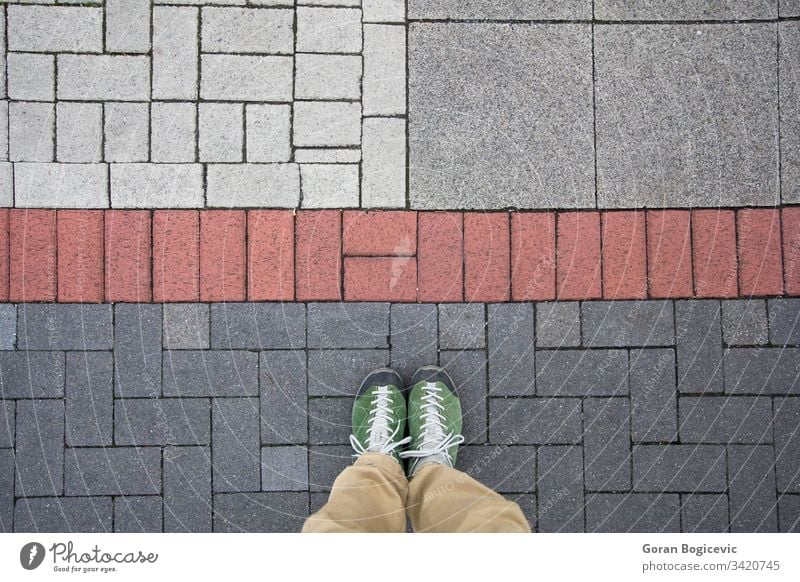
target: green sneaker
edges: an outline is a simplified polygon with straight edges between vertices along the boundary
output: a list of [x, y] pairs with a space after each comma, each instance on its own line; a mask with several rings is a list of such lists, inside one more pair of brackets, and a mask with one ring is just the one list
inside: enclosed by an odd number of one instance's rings
[[399, 453], [401, 458], [412, 459], [407, 470], [408, 477], [412, 477], [421, 466], [431, 462], [439, 463], [451, 467], [455, 465], [458, 447], [466, 439], [461, 435], [462, 425], [462, 416], [460, 400], [456, 392], [455, 385], [448, 373], [444, 369], [434, 366], [425, 366], [417, 370], [412, 378], [409, 399], [408, 423], [411, 440], [410, 450]]
[[406, 405], [403, 380], [396, 371], [386, 368], [371, 371], [361, 384], [353, 406], [352, 417], [352, 431], [350, 442], [355, 452], [354, 456], [358, 457], [367, 452], [375, 452], [390, 455], [399, 462], [398, 448], [410, 442], [410, 437], [404, 438], [406, 419]]

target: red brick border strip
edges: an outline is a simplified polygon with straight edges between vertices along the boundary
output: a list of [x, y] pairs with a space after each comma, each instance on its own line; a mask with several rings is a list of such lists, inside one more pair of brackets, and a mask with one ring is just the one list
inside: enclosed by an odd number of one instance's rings
[[777, 296], [800, 296], [800, 207], [740, 209], [509, 212], [282, 210], [91, 210], [0, 209], [0, 302], [140, 302], [293, 301], [500, 302], [504, 301]]

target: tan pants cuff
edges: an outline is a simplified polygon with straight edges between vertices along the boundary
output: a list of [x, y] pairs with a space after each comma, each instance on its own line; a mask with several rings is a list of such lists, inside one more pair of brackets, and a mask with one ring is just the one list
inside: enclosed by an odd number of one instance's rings
[[356, 466], [374, 466], [378, 468], [394, 480], [406, 479], [405, 471], [400, 463], [392, 456], [381, 453], [367, 452], [358, 457], [354, 464]]

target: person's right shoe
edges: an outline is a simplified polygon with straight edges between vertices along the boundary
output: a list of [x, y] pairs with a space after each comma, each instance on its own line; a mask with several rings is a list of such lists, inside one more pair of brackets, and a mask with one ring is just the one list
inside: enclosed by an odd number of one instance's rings
[[412, 377], [410, 392], [408, 399], [408, 428], [411, 441], [409, 449], [400, 453], [401, 458], [410, 459], [407, 472], [410, 479], [422, 466], [432, 462], [441, 464], [451, 467], [455, 465], [458, 447], [465, 440], [461, 434], [462, 426], [462, 414], [460, 400], [456, 392], [455, 385], [448, 373], [442, 368], [435, 366], [425, 366], [418, 369]]

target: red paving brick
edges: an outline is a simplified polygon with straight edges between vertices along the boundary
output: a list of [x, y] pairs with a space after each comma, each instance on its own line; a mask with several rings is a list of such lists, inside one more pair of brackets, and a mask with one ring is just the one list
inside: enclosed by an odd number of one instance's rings
[[693, 296], [691, 229], [691, 216], [689, 211], [677, 210], [652, 210], [646, 212], [647, 232], [647, 255], [649, 295], [654, 298], [676, 298]]
[[341, 213], [337, 210], [323, 210], [321, 211], [298, 211], [296, 218], [296, 297], [298, 301], [329, 300], [342, 300], [341, 283], [342, 260], [341, 253]]
[[345, 256], [415, 256], [417, 248], [417, 225], [416, 212], [410, 211], [345, 211], [343, 218], [343, 247]]
[[104, 212], [99, 210], [89, 210], [85, 211], [57, 211], [58, 260], [58, 302], [75, 302], [98, 303], [104, 300], [103, 262], [104, 232]]
[[463, 214], [458, 212], [427, 212], [418, 214], [418, 299], [422, 302], [459, 302], [463, 300], [463, 258], [462, 254], [463, 236]]
[[294, 214], [287, 210], [254, 210], [248, 212], [247, 224], [248, 228], [247, 240], [248, 244], [248, 301], [293, 301], [295, 282], [294, 273]]
[[781, 212], [782, 220], [783, 260], [784, 272], [785, 292], [790, 295], [800, 295], [800, 207], [783, 208]]
[[9, 213], [8, 209], [0, 209], [0, 301], [8, 301], [9, 297], [9, 268], [10, 264], [9, 259]]
[[555, 298], [556, 286], [555, 214], [551, 212], [542, 213], [511, 213], [511, 281], [512, 297], [514, 301], [551, 300]]
[[35, 209], [31, 210], [13, 209], [10, 213], [10, 279], [9, 300], [13, 302], [38, 301], [55, 301], [57, 297], [57, 259], [56, 210]]
[[346, 257], [344, 261], [344, 279], [345, 301], [381, 301], [414, 302], [417, 297], [417, 266], [415, 258], [401, 257]]
[[600, 214], [596, 212], [565, 212], [558, 215], [557, 224], [557, 298], [563, 300], [576, 300], [601, 298], [601, 271]]
[[142, 210], [111, 210], [105, 212], [105, 300], [111, 302], [148, 302], [152, 300], [151, 268], [152, 244], [150, 211]]
[[508, 213], [500, 213], [466, 212], [464, 216], [464, 243], [465, 299], [470, 302], [475, 301], [508, 301], [510, 296], [510, 237]]
[[215, 210], [201, 213], [200, 260], [200, 299], [205, 302], [218, 301], [243, 301], [246, 297], [246, 216], [245, 211], [233, 210]]
[[644, 211], [622, 211], [618, 212], [607, 212], [602, 215], [602, 251], [603, 295], [604, 299], [643, 299], [647, 297], [645, 215]]
[[153, 212], [153, 296], [155, 302], [193, 302], [199, 300], [199, 226], [199, 212], [192, 210], [164, 210]]
[[696, 297], [716, 297], [721, 298], [736, 297], [738, 293], [735, 219], [733, 210], [697, 210], [692, 212], [692, 239], [695, 292]]
[[783, 270], [782, 261], [780, 211], [776, 209], [744, 209], [737, 212], [737, 240], [739, 255], [739, 293], [744, 296], [777, 295], [783, 293]]

